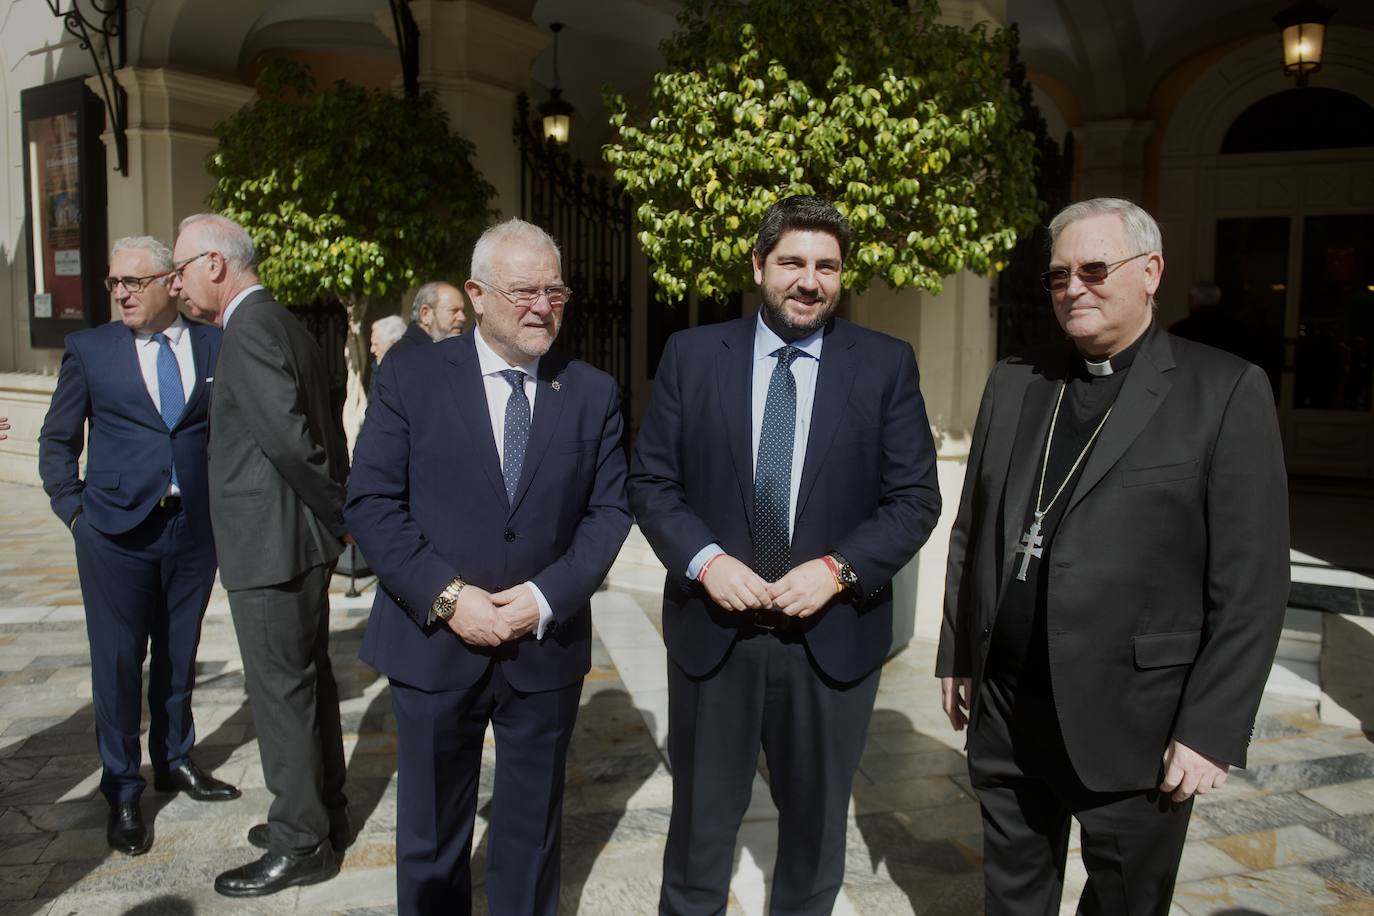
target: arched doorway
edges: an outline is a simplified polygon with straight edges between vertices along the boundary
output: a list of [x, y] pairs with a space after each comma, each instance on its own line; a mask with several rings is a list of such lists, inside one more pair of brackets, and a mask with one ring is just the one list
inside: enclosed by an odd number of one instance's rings
[[1332, 62], [1324, 67], [1322, 83], [1299, 91], [1280, 75], [1272, 42], [1255, 42], [1228, 55], [1200, 78], [1166, 126], [1160, 175], [1161, 210], [1175, 297], [1194, 280], [1214, 278], [1223, 290], [1222, 305], [1233, 328], [1234, 350], [1266, 369], [1274, 386], [1290, 473], [1374, 479], [1374, 190], [1374, 34], [1349, 29], [1340, 35]]

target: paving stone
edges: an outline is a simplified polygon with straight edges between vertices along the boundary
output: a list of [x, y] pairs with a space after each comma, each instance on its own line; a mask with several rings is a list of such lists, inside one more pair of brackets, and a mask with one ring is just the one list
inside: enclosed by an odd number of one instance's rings
[[1299, 790], [1300, 794], [1343, 816], [1374, 813], [1374, 779], [1366, 779], [1352, 782]]
[[0, 834], [0, 865], [27, 865], [37, 862], [45, 849], [52, 841], [55, 834], [40, 832], [27, 832], [25, 833]]
[[1313, 829], [1354, 853], [1374, 859], [1374, 814], [1363, 814], [1331, 820], [1312, 825]]
[[52, 866], [46, 864], [24, 864], [26, 865], [0, 866], [0, 900], [25, 900], [33, 897], [45, 879]]
[[1304, 866], [1292, 866], [1257, 872], [1223, 876], [1177, 885], [1174, 900], [1190, 913], [1215, 913], [1222, 911], [1249, 913], [1312, 913], [1323, 907], [1336, 905], [1345, 902], [1344, 898], [1329, 887], [1325, 879]]
[[1206, 819], [1223, 833], [1245, 833], [1293, 824], [1322, 822], [1330, 818], [1330, 812], [1316, 803], [1299, 795], [1289, 794], [1228, 801], [1218, 801], [1208, 806], [1204, 812]]
[[1248, 866], [1227, 855], [1224, 850], [1207, 842], [1190, 842], [1186, 846], [1181, 858], [1176, 880], [1179, 885], [1210, 878], [1240, 873], [1250, 870]]
[[1366, 856], [1353, 856], [1345, 858], [1312, 863], [1309, 867], [1318, 875], [1339, 883], [1349, 889], [1352, 897], [1365, 897], [1366, 912], [1374, 912], [1374, 904], [1371, 904], [1369, 898], [1374, 898], [1374, 861]]
[[912, 811], [942, 807], [966, 800], [967, 796], [959, 785], [947, 777], [930, 777], [880, 785], [866, 784], [855, 784], [853, 791], [854, 811], [859, 815], [895, 811]]
[[1214, 838], [1209, 843], [1220, 849], [1252, 871], [1342, 857], [1349, 855], [1343, 847], [1306, 826], [1298, 825], [1269, 830]]
[[1374, 755], [1364, 754], [1348, 754], [1338, 756], [1278, 763], [1259, 766], [1250, 771], [1259, 787], [1269, 792], [1290, 792], [1300, 788], [1330, 785], [1374, 777]]

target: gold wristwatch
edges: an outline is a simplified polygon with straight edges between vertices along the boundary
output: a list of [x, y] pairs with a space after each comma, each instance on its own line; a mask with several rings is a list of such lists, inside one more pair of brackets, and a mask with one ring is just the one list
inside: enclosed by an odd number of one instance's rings
[[432, 611], [435, 617], [446, 622], [450, 620], [454, 613], [459, 595], [466, 584], [460, 577], [454, 577], [450, 583], [444, 588], [433, 604]]

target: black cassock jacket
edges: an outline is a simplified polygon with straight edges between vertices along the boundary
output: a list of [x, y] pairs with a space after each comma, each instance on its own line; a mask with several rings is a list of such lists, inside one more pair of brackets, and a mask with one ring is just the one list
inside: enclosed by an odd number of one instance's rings
[[[1146, 333], [1108, 419], [1071, 488], [1042, 575], [1048, 576], [1045, 636], [1053, 698], [1068, 753], [1079, 778], [1093, 791], [1127, 791], [1157, 785], [1161, 756], [1171, 738], [1232, 765], [1244, 766], [1253, 724], [1278, 641], [1289, 590], [1287, 481], [1271, 387], [1261, 369], [1229, 354], [1171, 336], [1155, 325]], [[974, 678], [973, 727], [977, 727], [978, 693], [999, 605], [1022, 557], [1017, 552], [1028, 503], [1034, 500], [1049, 421], [1074, 350], [1063, 345], [999, 362], [987, 383], [975, 429], [959, 511], [951, 534], [937, 675]]]

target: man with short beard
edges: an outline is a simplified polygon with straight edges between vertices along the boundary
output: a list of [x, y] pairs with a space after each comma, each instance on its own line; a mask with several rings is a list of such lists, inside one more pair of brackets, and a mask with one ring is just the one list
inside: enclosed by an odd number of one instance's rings
[[843, 880], [847, 806], [878, 687], [879, 667], [892, 645], [892, 578], [925, 542], [940, 513], [935, 454], [911, 345], [833, 317], [841, 292], [841, 273], [850, 238], [849, 225], [832, 205], [813, 196], [780, 200], [765, 214], [751, 260], [764, 305], [754, 317], [682, 331], [667, 342], [629, 476], [630, 503], [640, 526], [666, 568], [662, 628], [669, 655], [669, 752], [675, 784], [659, 910], [664, 914], [715, 914], [726, 909], [737, 829], [748, 806], [760, 745], [767, 759], [771, 795], [779, 810], [778, 852], [770, 901], [773, 912], [829, 914]]
[[393, 347], [400, 349], [435, 342], [462, 335], [467, 321], [461, 292], [452, 284], [442, 281], [432, 281], [420, 287], [412, 303], [412, 319], [404, 333]]

